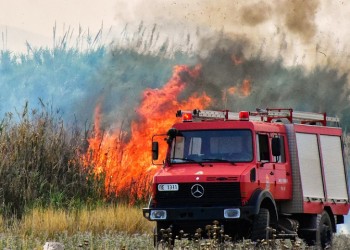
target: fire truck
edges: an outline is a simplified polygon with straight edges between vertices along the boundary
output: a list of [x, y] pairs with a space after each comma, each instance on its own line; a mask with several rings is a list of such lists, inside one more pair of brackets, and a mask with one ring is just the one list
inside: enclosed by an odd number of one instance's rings
[[202, 110], [195, 109], [190, 111], [178, 110], [176, 116], [183, 119], [171, 127], [166, 134], [152, 136], [152, 164], [159, 160], [160, 140], [166, 141], [167, 153], [160, 169], [153, 178], [153, 191], [148, 207], [143, 209], [144, 218], [156, 222], [154, 237], [156, 245], [161, 239], [161, 230], [171, 227], [173, 238], [183, 231], [192, 232], [215, 221], [219, 222], [225, 233], [235, 237], [248, 237], [255, 241], [269, 238], [274, 234], [281, 237], [300, 237], [310, 244], [326, 247], [330, 245], [338, 224], [344, 223], [344, 216], [349, 212], [349, 195], [342, 129], [340, 129], [338, 117], [330, 117], [323, 113], [299, 112], [288, 109], [258, 109], [252, 112], [246, 111], [239, 112]]

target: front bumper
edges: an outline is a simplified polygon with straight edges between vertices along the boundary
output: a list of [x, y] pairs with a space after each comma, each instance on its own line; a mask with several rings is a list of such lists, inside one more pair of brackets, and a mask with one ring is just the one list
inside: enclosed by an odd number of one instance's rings
[[[143, 216], [147, 219], [151, 221], [185, 221], [192, 220], [190, 221], [211, 220], [225, 220], [250, 219], [253, 214], [254, 216], [255, 208], [252, 206], [245, 206], [243, 207], [200, 207], [178, 208], [143, 208]], [[160, 214], [163, 216], [158, 217], [153, 215]]]

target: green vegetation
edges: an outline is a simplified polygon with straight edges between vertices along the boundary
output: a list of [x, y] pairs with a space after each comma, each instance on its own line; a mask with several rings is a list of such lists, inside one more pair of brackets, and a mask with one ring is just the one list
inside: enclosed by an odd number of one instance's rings
[[73, 127], [69, 130], [65, 128], [63, 120], [49, 107], [42, 103], [42, 108], [38, 110], [34, 109], [30, 111], [27, 103], [21, 113], [7, 113], [0, 123], [0, 155], [1, 159], [0, 168], [0, 211], [3, 216], [10, 219], [14, 214], [17, 218], [21, 218], [26, 209], [37, 206], [42, 207], [52, 206], [59, 208], [74, 208], [94, 200], [101, 200], [103, 196], [103, 187], [93, 174], [91, 169], [83, 168], [80, 162], [78, 152], [82, 149], [83, 138], [80, 131], [77, 127]]

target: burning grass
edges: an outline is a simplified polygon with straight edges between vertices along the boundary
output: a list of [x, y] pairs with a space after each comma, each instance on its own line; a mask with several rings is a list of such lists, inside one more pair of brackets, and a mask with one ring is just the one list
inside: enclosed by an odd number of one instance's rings
[[105, 174], [105, 189], [108, 196], [114, 196], [132, 203], [140, 200], [144, 201], [148, 199], [150, 193], [152, 178], [155, 172], [156, 168], [152, 167], [150, 155], [151, 141], [153, 134], [162, 134], [176, 121], [175, 114], [178, 109], [190, 109], [194, 106], [200, 109], [209, 105], [211, 99], [204, 93], [201, 95], [192, 95], [188, 101], [179, 101], [177, 97], [187, 85], [179, 75], [187, 73], [189, 78], [194, 78], [198, 77], [199, 68], [190, 69], [188, 66], [176, 66], [173, 75], [168, 82], [162, 89], [146, 89], [143, 94], [143, 98], [141, 104], [136, 111], [138, 115], [138, 120], [131, 123], [130, 139], [125, 141], [126, 133], [118, 128], [105, 132], [100, 127], [102, 116], [100, 106], [97, 106], [95, 113], [95, 126], [94, 131], [88, 140], [89, 146], [86, 153], [81, 155], [85, 166], [92, 166], [96, 175]]

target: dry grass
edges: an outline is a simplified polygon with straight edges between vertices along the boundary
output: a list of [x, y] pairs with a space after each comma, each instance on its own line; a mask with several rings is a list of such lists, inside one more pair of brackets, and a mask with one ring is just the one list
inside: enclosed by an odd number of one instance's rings
[[102, 206], [92, 209], [87, 208], [77, 209], [71, 211], [60, 209], [56, 209], [51, 207], [46, 209], [40, 208], [36, 208], [26, 213], [22, 220], [17, 221], [10, 226], [9, 226], [2, 220], [0, 220], [0, 224], [3, 232], [12, 232], [18, 235], [27, 236], [31, 235], [36, 236], [45, 235], [52, 237], [63, 232], [64, 232], [68, 235], [72, 235], [78, 232], [90, 232], [94, 234], [101, 234], [107, 231], [123, 232], [128, 234], [145, 233], [152, 233], [153, 224], [145, 219], [142, 215], [141, 208], [124, 205], [115, 206], [113, 205], [108, 205], [106, 206]]
[[[136, 206], [120, 205], [116, 206], [112, 205], [104, 205], [91, 209], [86, 207], [81, 209], [76, 209], [71, 211], [49, 207], [45, 209], [41, 208], [36, 208], [28, 211], [21, 220], [16, 220], [12, 225], [8, 225], [4, 220], [0, 218], [0, 249], [42, 249], [46, 241], [55, 241], [63, 243], [66, 249], [153, 249], [153, 243], [152, 232], [154, 224], [143, 218], [141, 208]], [[185, 239], [181, 241], [176, 241], [176, 246], [174, 249], [310, 249], [318, 249], [315, 247], [308, 247], [301, 241], [279, 240], [273, 240], [270, 242], [256, 243], [246, 240], [239, 242], [234, 242], [226, 241], [220, 245], [215, 239], [200, 241], [189, 241]], [[350, 235], [336, 235], [334, 240], [333, 249], [347, 249], [350, 244]], [[163, 244], [159, 249], [172, 249]]]
[[154, 225], [150, 222], [143, 218], [141, 208], [124, 205], [103, 205], [92, 209], [88, 208], [76, 209], [71, 211], [49, 207], [50, 208], [35, 208], [27, 212], [21, 220], [16, 220], [10, 225], [0, 217], [0, 249], [41, 249], [46, 241], [56, 241], [61, 242], [65, 245], [65, 249], [151, 249], [152, 241], [151, 233]]

